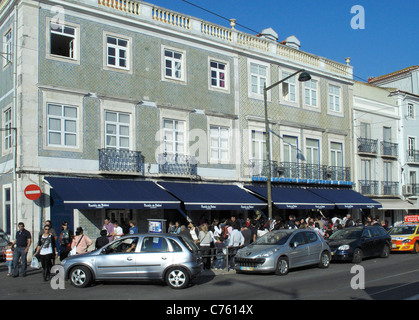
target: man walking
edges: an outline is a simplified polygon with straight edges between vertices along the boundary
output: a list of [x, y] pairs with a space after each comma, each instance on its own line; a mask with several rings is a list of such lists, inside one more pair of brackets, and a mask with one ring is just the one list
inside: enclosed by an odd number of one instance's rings
[[13, 254], [13, 277], [19, 277], [19, 259], [21, 259], [21, 272], [23, 277], [27, 276], [26, 275], [27, 263], [27, 254], [29, 250], [31, 243], [31, 236], [30, 232], [25, 229], [23, 222], [19, 222], [18, 226], [19, 230], [16, 233], [15, 239], [13, 243], [15, 247]]

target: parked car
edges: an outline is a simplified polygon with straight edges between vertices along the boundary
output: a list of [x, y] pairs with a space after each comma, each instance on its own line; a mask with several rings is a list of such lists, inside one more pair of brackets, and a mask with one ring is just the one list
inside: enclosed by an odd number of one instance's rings
[[239, 272], [273, 272], [279, 275], [286, 275], [290, 269], [297, 267], [316, 264], [321, 268], [327, 268], [330, 263], [331, 255], [330, 248], [321, 236], [313, 230], [301, 229], [295, 230], [278, 230], [272, 231], [264, 235], [251, 244], [239, 250], [234, 258], [235, 270]]
[[394, 227], [389, 231], [392, 241], [392, 251], [399, 251], [417, 253], [419, 252], [419, 223], [405, 223]]
[[7, 249], [7, 245], [9, 242], [10, 241], [8, 236], [1, 228], [0, 230], [0, 261], [4, 261], [5, 259], [5, 254], [3, 253], [3, 249], [5, 252]]
[[143, 280], [160, 279], [166, 282], [171, 288], [178, 289], [187, 287], [191, 280], [201, 273], [203, 265], [198, 247], [190, 240], [182, 236], [163, 234], [137, 234], [123, 237], [112, 242], [100, 249], [89, 253], [67, 257], [62, 262], [66, 278], [76, 287], [83, 288], [98, 280]]
[[332, 252], [332, 260], [352, 261], [354, 263], [360, 263], [363, 258], [378, 256], [383, 258], [387, 258], [391, 251], [391, 237], [385, 229], [380, 226], [357, 226], [359, 227], [344, 228], [332, 234], [329, 238], [328, 243]]

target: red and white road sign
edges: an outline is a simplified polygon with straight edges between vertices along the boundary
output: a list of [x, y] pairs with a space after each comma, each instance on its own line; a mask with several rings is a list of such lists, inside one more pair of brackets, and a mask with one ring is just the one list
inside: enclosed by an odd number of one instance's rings
[[31, 200], [35, 200], [39, 199], [41, 195], [41, 191], [40, 187], [34, 184], [30, 184], [32, 185], [29, 185], [25, 188], [24, 193], [27, 199]]

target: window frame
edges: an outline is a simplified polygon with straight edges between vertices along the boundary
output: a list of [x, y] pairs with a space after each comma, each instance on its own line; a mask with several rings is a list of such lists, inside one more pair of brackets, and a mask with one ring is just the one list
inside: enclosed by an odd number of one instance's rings
[[[230, 161], [230, 128], [226, 126], [217, 125], [213, 124], [209, 124], [209, 154], [210, 162], [213, 163], [229, 163]], [[221, 130], [227, 130], [227, 137], [226, 139], [222, 137]], [[217, 139], [217, 143], [218, 147], [213, 147], [212, 143], [213, 139]], [[212, 157], [213, 153], [212, 152], [214, 149], [217, 150], [217, 158]], [[214, 133], [212, 129], [216, 129], [218, 134], [216, 137], [213, 137], [212, 133]], [[222, 147], [222, 140], [226, 140], [227, 147], [225, 148]], [[227, 155], [227, 159], [222, 159], [222, 156], [221, 156], [224, 151]]]
[[[162, 46], [161, 56], [162, 64], [161, 72], [162, 80], [167, 81], [186, 84], [187, 80], [186, 67], [186, 51], [184, 50], [166, 46]], [[180, 64], [180, 68], [181, 76], [179, 77], [173, 76], [173, 70], [175, 70], [172, 63], [171, 68], [172, 72], [172, 76], [168, 76], [166, 72], [167, 69], [166, 64], [167, 61], [170, 61], [171, 63], [178, 61]], [[166, 51], [168, 52], [177, 53], [181, 55], [180, 59], [176, 59], [175, 57], [166, 57]]]
[[[108, 109], [104, 109], [104, 145], [106, 149], [126, 150], [127, 151], [131, 150], [132, 144], [132, 131], [131, 124], [132, 120], [131, 113], [124, 111]], [[109, 113], [117, 114], [117, 121], [107, 120], [107, 114]], [[107, 129], [109, 125], [113, 125], [116, 127], [115, 134], [108, 134]], [[120, 138], [128, 138], [128, 147], [121, 147]], [[108, 144], [108, 136], [115, 136], [115, 146]], [[121, 127], [125, 127], [128, 126], [128, 135], [120, 135]], [[125, 115], [129, 117], [128, 123], [120, 121], [120, 115]]]
[[[65, 21], [64, 22], [58, 21], [58, 22], [53, 18], [48, 17], [46, 21], [47, 22], [46, 35], [46, 58], [69, 63], [80, 64], [80, 25], [72, 23]], [[68, 57], [51, 53], [51, 46], [52, 42], [51, 37], [51, 31], [52, 27], [51, 24], [61, 25], [67, 27], [74, 29], [74, 39], [72, 53], [73, 51], [73, 57]], [[57, 32], [52, 32], [55, 34], [60, 34]]]
[[[228, 62], [213, 58], [209, 57], [208, 60], [208, 86], [209, 90], [210, 90], [229, 93], [230, 91], [230, 66]], [[218, 65], [224, 65], [224, 71], [223, 69], [224, 77], [224, 87], [219, 86], [218, 83], [220, 80], [219, 74], [221, 73], [218, 68], [213, 68], [211, 64], [214, 63]], [[213, 85], [212, 82], [213, 78], [212, 73], [215, 70], [216, 74], [217, 85]]]
[[[334, 115], [343, 115], [342, 94], [342, 87], [336, 84], [333, 84], [329, 83], [328, 88], [328, 113]], [[336, 109], [336, 98], [338, 98], [339, 102], [339, 110]], [[334, 92], [330, 92], [331, 88], [336, 88], [338, 92], [339, 93]], [[333, 107], [332, 109], [332, 105], [333, 103]]]
[[14, 137], [13, 130], [11, 129], [13, 126], [13, 112], [12, 107], [11, 105], [6, 107], [3, 111], [2, 115], [2, 119], [4, 131], [2, 142], [2, 153], [5, 154], [12, 152], [14, 143]]
[[[260, 81], [261, 75], [255, 75], [258, 80], [258, 86], [259, 90], [257, 92], [253, 92], [253, 84], [252, 79], [254, 75], [254, 73], [252, 73], [252, 65], [255, 65], [259, 67], [263, 67], [266, 68], [265, 82], [267, 86], [270, 82], [271, 76], [270, 78], [271, 68], [270, 64], [266, 63], [256, 60], [248, 59], [247, 63], [248, 77], [248, 97], [251, 98], [260, 100], [264, 100], [264, 93], [262, 88], [261, 90]], [[270, 101], [271, 99], [271, 94], [270, 89], [267, 93], [267, 100]]]
[[[108, 71], [112, 71], [130, 74], [134, 73], [133, 72], [133, 52], [132, 54], [133, 42], [132, 37], [120, 34], [104, 31], [103, 34], [103, 69]], [[114, 65], [108, 63], [108, 50], [110, 47], [115, 48], [115, 52], [118, 52], [118, 54], [115, 53], [115, 64], [118, 59], [119, 62], [119, 51], [118, 40], [125, 41], [127, 42], [127, 46], [125, 47], [126, 57], [125, 56], [126, 63], [126, 67], [119, 66], [119, 63]], [[116, 39], [117, 44], [108, 44], [108, 38], [112, 38]]]
[[[295, 74], [294, 76], [281, 83], [280, 96], [279, 101], [285, 101], [290, 104], [299, 107], [299, 82]], [[294, 73], [293, 71], [283, 70], [281, 72], [282, 77], [280, 80], [285, 78], [289, 76]], [[290, 93], [290, 87], [294, 87], [294, 90], [295, 100], [293, 100], [289, 99]], [[284, 92], [284, 85], [288, 85], [288, 93], [285, 97]]]
[[[75, 105], [67, 104], [52, 102], [46, 102], [46, 146], [52, 148], [76, 149], [80, 148], [80, 111], [79, 107]], [[58, 133], [59, 131], [60, 137], [60, 144], [54, 144], [50, 142], [50, 133]], [[50, 106], [57, 106], [61, 107], [61, 116], [50, 114], [49, 109]], [[65, 116], [65, 107], [76, 109], [76, 118]], [[60, 130], [50, 129], [50, 120], [60, 120]], [[66, 134], [75, 135], [75, 145], [66, 145]], [[67, 121], [75, 122], [75, 132], [65, 130]]]
[[[309, 80], [304, 82], [303, 89], [303, 105], [308, 109], [319, 111], [321, 106], [320, 97], [319, 92], [320, 94], [320, 83], [319, 79], [313, 78]], [[314, 91], [316, 95], [315, 98], [316, 104], [313, 104], [313, 93]], [[310, 98], [309, 99], [309, 103], [307, 103], [307, 98]], [[316, 84], [314, 89], [312, 84]], [[309, 92], [309, 96], [307, 97], [307, 91]], [[310, 83], [310, 87], [306, 87], [309, 85]]]
[[[3, 68], [5, 68], [12, 63], [13, 53], [14, 53], [13, 46], [13, 30], [10, 26], [10, 28], [6, 28], [6, 30], [4, 34], [3, 35], [3, 51], [5, 55], [2, 60], [3, 60]], [[10, 35], [10, 37], [8, 40], [8, 35]]]
[[[186, 129], [187, 124], [185, 120], [175, 119], [171, 118], [163, 117], [162, 121], [163, 145], [163, 153], [174, 155], [187, 155], [187, 150]], [[166, 132], [173, 132], [173, 140], [166, 140]], [[168, 142], [173, 144], [173, 148], [171, 152], [167, 150], [166, 146]], [[174, 128], [166, 128], [165, 125], [166, 120], [168, 122], [172, 122]], [[182, 121], [184, 127], [183, 131], [176, 128], [176, 125], [180, 123]], [[178, 133], [183, 133], [183, 141], [178, 140]], [[183, 152], [178, 152], [178, 146], [183, 144]]]

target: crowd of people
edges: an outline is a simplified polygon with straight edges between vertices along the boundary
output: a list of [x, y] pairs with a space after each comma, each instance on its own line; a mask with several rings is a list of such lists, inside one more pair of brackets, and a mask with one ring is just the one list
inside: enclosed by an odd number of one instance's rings
[[[273, 219], [265, 219], [259, 211], [254, 217], [245, 219], [233, 215], [229, 218], [224, 220], [214, 219], [210, 224], [204, 217], [197, 226], [192, 220], [183, 226], [178, 222], [169, 222], [167, 233], [185, 236], [195, 243], [200, 249], [204, 264], [204, 269], [214, 269], [234, 268], [233, 258], [239, 249], [250, 244], [265, 234], [273, 230], [302, 228], [316, 230], [325, 240], [338, 230], [344, 228], [362, 225], [378, 225], [388, 229], [387, 222], [381, 223], [378, 217], [367, 217], [364, 221], [358, 220], [354, 221], [349, 213], [344, 217], [335, 217], [328, 219], [322, 215], [298, 217], [291, 215], [285, 220], [278, 216]], [[87, 253], [93, 242], [84, 232], [83, 227], [78, 227], [74, 235], [67, 221], [63, 221], [59, 234], [55, 231], [49, 219], [39, 233], [35, 248], [34, 255], [42, 265], [44, 282], [49, 280], [51, 270], [56, 258], [63, 260], [69, 255]], [[24, 224], [20, 221], [14, 242], [10, 242], [4, 252], [8, 269], [8, 276], [19, 277], [19, 260], [21, 267], [20, 274], [25, 278], [27, 269], [27, 254], [32, 243], [32, 237], [29, 231], [25, 229]], [[95, 249], [99, 249], [114, 240], [124, 235], [124, 231], [117, 221], [112, 222], [106, 217], [100, 235], [95, 242]], [[137, 234], [138, 230], [135, 221], [129, 221], [129, 229], [126, 230], [126, 234]]]

